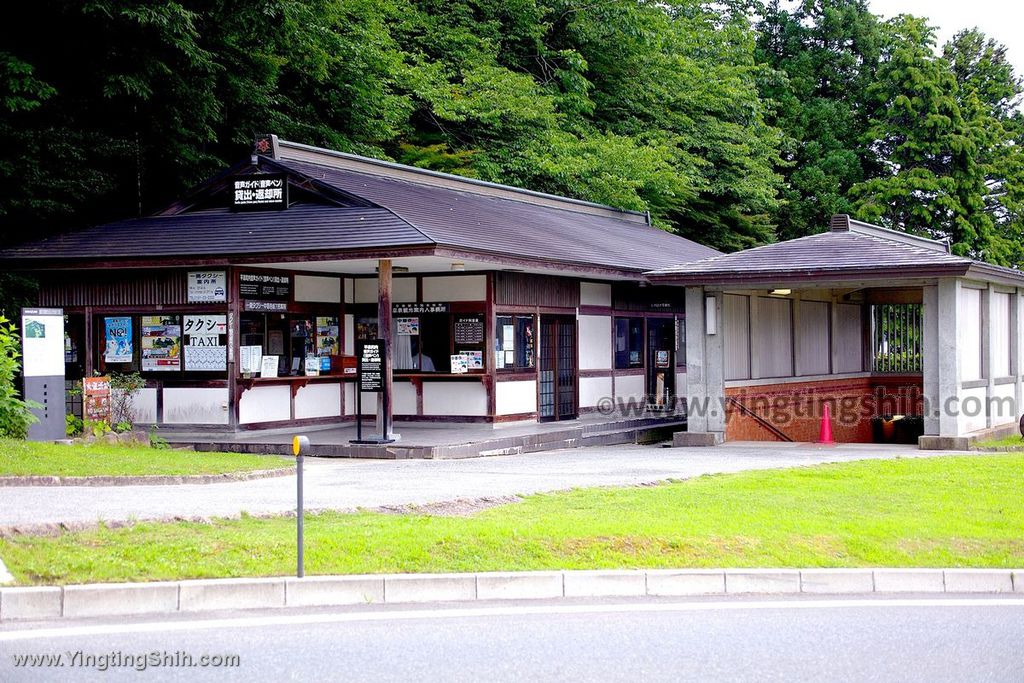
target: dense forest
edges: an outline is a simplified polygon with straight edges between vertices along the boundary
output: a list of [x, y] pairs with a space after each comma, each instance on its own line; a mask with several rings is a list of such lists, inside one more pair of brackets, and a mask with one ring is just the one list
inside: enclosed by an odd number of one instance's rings
[[[151, 211], [216, 170], [247, 155], [253, 134], [272, 131], [287, 139], [649, 212], [660, 226], [727, 251], [821, 231], [832, 213], [844, 212], [894, 228], [950, 240], [955, 252], [1008, 266], [1023, 263], [1024, 171], [1021, 83], [1001, 46], [976, 30], [964, 30], [940, 47], [926, 18], [879, 19], [864, 0], [745, 1], [635, 0], [42, 0], [19, 7], [22, 19], [0, 44], [0, 244]], [[14, 301], [20, 283], [3, 274], [6, 302]]]

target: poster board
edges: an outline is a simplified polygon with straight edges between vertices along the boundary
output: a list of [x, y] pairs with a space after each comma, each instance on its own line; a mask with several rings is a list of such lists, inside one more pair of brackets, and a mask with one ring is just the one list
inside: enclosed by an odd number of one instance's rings
[[227, 301], [226, 291], [227, 285], [226, 271], [188, 271], [187, 276], [187, 299], [189, 303], [222, 303]]
[[183, 327], [185, 371], [225, 371], [227, 366], [227, 316], [216, 314], [185, 315]]
[[104, 317], [105, 344], [104, 349], [104, 360], [106, 364], [125, 363], [131, 363], [133, 359], [132, 317], [127, 316], [120, 316], [116, 317]]
[[141, 334], [141, 369], [145, 372], [156, 372], [179, 371], [181, 367], [181, 330], [180, 319], [177, 315], [157, 316], [142, 316], [140, 320]]
[[266, 355], [261, 357], [260, 374], [261, 378], [276, 378], [278, 375], [279, 357], [275, 355]]
[[361, 342], [358, 351], [358, 375], [360, 392], [366, 392], [379, 393], [383, 391], [384, 383], [384, 341], [378, 339]]

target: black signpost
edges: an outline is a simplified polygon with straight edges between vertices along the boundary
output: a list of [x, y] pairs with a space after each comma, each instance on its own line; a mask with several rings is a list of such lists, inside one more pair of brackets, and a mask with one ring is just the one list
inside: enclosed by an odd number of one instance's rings
[[[357, 438], [350, 443], [359, 444], [372, 444], [390, 443], [395, 440], [385, 437], [389, 432], [389, 426], [387, 422], [389, 396], [387, 392], [384, 379], [385, 367], [385, 346], [383, 340], [377, 339], [360, 342], [357, 348], [357, 362], [358, 380], [356, 390], [356, 414]], [[384, 408], [380, 436], [364, 440], [362, 436], [362, 393], [381, 393]]]

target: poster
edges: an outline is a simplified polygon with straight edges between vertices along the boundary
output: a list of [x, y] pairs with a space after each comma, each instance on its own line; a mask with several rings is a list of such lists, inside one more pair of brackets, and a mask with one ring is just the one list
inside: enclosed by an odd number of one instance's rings
[[253, 375], [260, 372], [262, 360], [262, 346], [256, 345], [240, 346], [240, 368], [242, 373], [246, 375]]
[[275, 355], [269, 355], [261, 357], [260, 376], [264, 378], [274, 378], [278, 376], [278, 371], [279, 357]]
[[340, 352], [340, 337], [338, 319], [335, 317], [316, 317], [316, 343], [317, 355], [323, 357], [333, 355], [338, 355]]
[[305, 357], [304, 370], [305, 376], [319, 376], [320, 372], [320, 360], [317, 356], [309, 355]]
[[213, 303], [226, 302], [226, 271], [188, 271], [187, 276], [187, 298], [190, 303]]
[[514, 325], [504, 325], [502, 331], [502, 348], [506, 351], [510, 352], [514, 350]]
[[83, 412], [85, 420], [94, 421], [103, 421], [109, 423], [111, 418], [111, 390], [109, 377], [88, 377], [83, 379]]
[[462, 351], [462, 355], [467, 356], [468, 370], [481, 370], [484, 368], [483, 363], [483, 351], [479, 350]]
[[395, 319], [397, 331], [397, 335], [408, 336], [416, 336], [420, 334], [419, 317], [400, 317]]
[[181, 328], [178, 316], [142, 316], [140, 321], [141, 333], [141, 371], [180, 371], [180, 348]]
[[468, 360], [467, 355], [463, 353], [451, 355], [451, 374], [464, 374], [468, 372]]
[[105, 342], [104, 361], [109, 364], [116, 363], [131, 363], [133, 359], [132, 328], [132, 317], [105, 317]]
[[227, 366], [227, 348], [226, 344], [227, 316], [214, 314], [185, 315], [183, 329], [185, 370], [190, 371], [225, 371]]

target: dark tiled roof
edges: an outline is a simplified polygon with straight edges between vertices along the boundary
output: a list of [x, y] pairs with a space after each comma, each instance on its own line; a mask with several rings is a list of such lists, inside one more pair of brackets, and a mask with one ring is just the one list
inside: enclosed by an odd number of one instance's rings
[[871, 231], [837, 230], [681, 264], [647, 273], [653, 279], [666, 282], [709, 284], [730, 282], [779, 280], [813, 276], [840, 276], [844, 279], [869, 274], [880, 277], [888, 273], [892, 277], [920, 275], [926, 273], [964, 274], [975, 262], [970, 259], [952, 255], [921, 240], [917, 244], [911, 239], [903, 239], [896, 233], [885, 237], [885, 230], [871, 226]]
[[431, 245], [431, 241], [415, 228], [384, 208], [344, 207], [314, 204], [296, 204], [283, 211], [255, 212], [233, 212], [227, 209], [213, 209], [182, 214], [125, 220], [10, 248], [0, 253], [1, 258], [14, 260], [36, 260], [70, 258], [106, 258], [235, 255], [401, 246]]
[[555, 207], [387, 177], [299, 161], [277, 159], [275, 163], [385, 207], [415, 226], [440, 245], [519, 257], [641, 271], [666, 267], [673, 264], [719, 254], [716, 250], [627, 218]]

